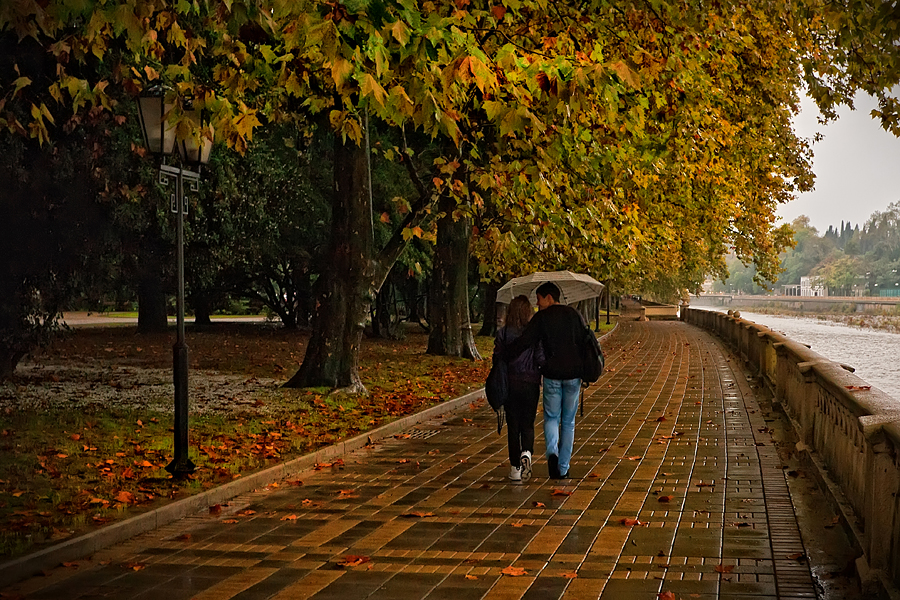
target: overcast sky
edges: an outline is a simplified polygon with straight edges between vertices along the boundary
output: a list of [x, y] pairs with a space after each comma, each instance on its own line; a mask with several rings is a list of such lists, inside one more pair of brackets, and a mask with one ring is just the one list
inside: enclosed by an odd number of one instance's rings
[[801, 195], [794, 201], [779, 207], [777, 214], [789, 223], [800, 214], [808, 216], [813, 226], [823, 233], [832, 225], [839, 227], [842, 220], [862, 225], [874, 211], [882, 211], [892, 202], [900, 201], [900, 140], [882, 129], [869, 112], [878, 105], [870, 96], [862, 95], [857, 97], [854, 111], [842, 107], [837, 121], [825, 126], [817, 124], [818, 110], [812, 100], [803, 97], [801, 114], [795, 119], [795, 131], [802, 137], [812, 138], [818, 131], [824, 135], [824, 140], [813, 144], [814, 158], [815, 190]]

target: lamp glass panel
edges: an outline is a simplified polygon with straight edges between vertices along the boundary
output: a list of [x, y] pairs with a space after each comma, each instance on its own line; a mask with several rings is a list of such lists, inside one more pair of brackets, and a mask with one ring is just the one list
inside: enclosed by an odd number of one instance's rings
[[172, 104], [165, 104], [162, 97], [156, 96], [152, 97], [140, 97], [138, 105], [145, 145], [152, 154], [171, 154], [174, 149], [175, 135], [175, 128], [165, 120], [165, 113], [172, 109]]
[[[203, 165], [208, 164], [209, 159], [213, 142], [212, 138], [213, 134], [212, 127], [208, 127], [207, 132], [203, 132], [196, 136], [191, 136], [181, 141], [179, 146], [181, 151], [182, 156], [187, 163], [193, 165]], [[208, 132], [208, 136], [203, 134]]]

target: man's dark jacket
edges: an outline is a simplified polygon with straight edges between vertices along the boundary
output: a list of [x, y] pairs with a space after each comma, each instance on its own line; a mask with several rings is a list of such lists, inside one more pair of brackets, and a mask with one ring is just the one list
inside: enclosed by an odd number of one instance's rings
[[520, 337], [508, 345], [505, 352], [506, 360], [512, 360], [523, 351], [541, 342], [544, 350], [545, 362], [541, 370], [542, 376], [549, 379], [564, 380], [580, 378], [583, 371], [581, 354], [582, 342], [585, 338], [586, 325], [580, 314], [570, 306], [559, 304], [554, 304], [539, 311], [533, 316]]

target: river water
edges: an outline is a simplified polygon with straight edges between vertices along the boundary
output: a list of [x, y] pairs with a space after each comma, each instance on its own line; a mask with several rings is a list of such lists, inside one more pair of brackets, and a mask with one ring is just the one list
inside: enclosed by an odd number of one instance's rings
[[812, 350], [830, 360], [854, 367], [857, 376], [900, 401], [900, 334], [853, 327], [813, 318], [767, 315], [741, 311], [742, 318], [768, 327], [799, 343], [808, 344]]

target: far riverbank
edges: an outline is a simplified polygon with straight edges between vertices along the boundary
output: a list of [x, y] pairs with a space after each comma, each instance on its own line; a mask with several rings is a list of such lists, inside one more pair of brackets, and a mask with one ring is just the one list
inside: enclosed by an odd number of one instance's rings
[[726, 309], [752, 313], [788, 317], [799, 317], [834, 323], [851, 327], [884, 331], [892, 333], [900, 333], [900, 315], [864, 312], [860, 313], [821, 312], [813, 313], [806, 311], [800, 311], [777, 307], [741, 307], [738, 301], [736, 301]]

